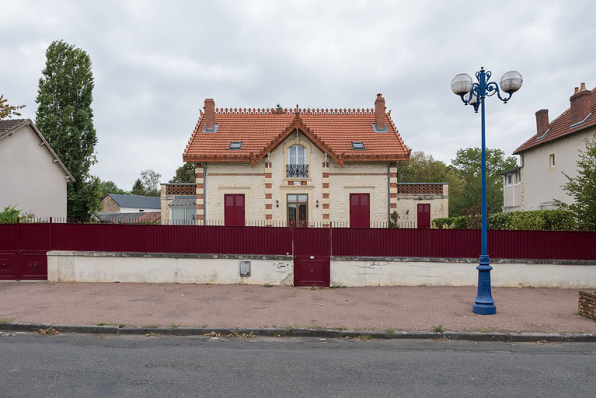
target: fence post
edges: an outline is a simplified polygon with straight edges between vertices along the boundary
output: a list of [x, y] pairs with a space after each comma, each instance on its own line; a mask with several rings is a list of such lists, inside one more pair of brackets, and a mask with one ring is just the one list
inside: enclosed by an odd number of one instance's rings
[[49, 220], [50, 226], [50, 247], [49, 249], [50, 251], [54, 250], [53, 239], [53, 219], [51, 216]]

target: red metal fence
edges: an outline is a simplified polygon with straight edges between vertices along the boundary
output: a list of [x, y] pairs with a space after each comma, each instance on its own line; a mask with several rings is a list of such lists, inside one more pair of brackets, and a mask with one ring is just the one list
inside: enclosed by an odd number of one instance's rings
[[[480, 254], [480, 230], [399, 229], [304, 228], [274, 227], [186, 226], [87, 224], [24, 223], [20, 224], [0, 224], [0, 251], [46, 251], [53, 250], [180, 253], [237, 254], [272, 255], [304, 255], [365, 256], [475, 258]], [[488, 231], [488, 253], [491, 258], [533, 259], [596, 260], [596, 232], [517, 231]]]

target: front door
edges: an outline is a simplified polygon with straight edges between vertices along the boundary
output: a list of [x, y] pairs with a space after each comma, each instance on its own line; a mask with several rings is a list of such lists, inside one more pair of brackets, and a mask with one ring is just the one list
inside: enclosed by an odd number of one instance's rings
[[306, 227], [308, 224], [308, 194], [287, 194], [287, 203], [288, 225], [298, 227]]
[[366, 193], [354, 193], [350, 195], [350, 228], [370, 228], [370, 194]]
[[224, 194], [225, 210], [225, 226], [245, 226], [245, 198], [244, 194]]
[[426, 229], [430, 228], [430, 220], [431, 222], [430, 213], [430, 204], [418, 204], [417, 207], [417, 221], [418, 229]]

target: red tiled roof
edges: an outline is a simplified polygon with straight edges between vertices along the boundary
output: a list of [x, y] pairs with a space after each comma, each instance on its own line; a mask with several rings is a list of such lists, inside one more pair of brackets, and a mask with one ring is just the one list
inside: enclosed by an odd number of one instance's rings
[[543, 135], [535, 134], [515, 150], [512, 154], [518, 154], [524, 151], [537, 146], [554, 140], [577, 132], [596, 125], [596, 88], [591, 91], [590, 102], [591, 100], [591, 115], [586, 122], [571, 129], [570, 116], [571, 114], [570, 109], [565, 110], [560, 116], [555, 119], [549, 124], [547, 133], [541, 138], [539, 138]]
[[[203, 132], [205, 117], [203, 111], [183, 155], [184, 161], [193, 161], [250, 162], [254, 165], [288, 136], [297, 129], [303, 133], [319, 148], [340, 164], [344, 161], [387, 161], [408, 160], [410, 152], [406, 147], [390, 117], [390, 112], [385, 114], [385, 122], [388, 132], [375, 132], [372, 126], [375, 122], [374, 110], [370, 109], [335, 110], [303, 109], [284, 110], [278, 113], [275, 109], [226, 109], [215, 109], [215, 123], [218, 127], [216, 132]], [[242, 141], [242, 150], [229, 150], [231, 141]], [[352, 141], [364, 142], [365, 150], [352, 150]]]

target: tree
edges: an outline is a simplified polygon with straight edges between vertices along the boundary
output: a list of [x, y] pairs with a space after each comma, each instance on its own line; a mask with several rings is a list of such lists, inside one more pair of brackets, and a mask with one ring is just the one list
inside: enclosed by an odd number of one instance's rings
[[145, 188], [140, 178], [138, 178], [133, 185], [132, 190], [132, 194], [135, 195], [139, 195], [144, 196], [145, 194]]
[[158, 185], [162, 175], [158, 173], [151, 169], [141, 171], [141, 178], [145, 192], [145, 195], [150, 196], [160, 196], [160, 190], [158, 189]]
[[24, 105], [17, 106], [13, 106], [9, 104], [2, 94], [1, 96], [0, 94], [0, 120], [12, 118], [10, 117], [15, 116], [22, 116], [20, 115], [22, 114], [17, 111], [25, 107]]
[[128, 195], [131, 193], [126, 191], [119, 188], [114, 182], [110, 181], [100, 181], [99, 185], [100, 197], [102, 198], [106, 196], [108, 194], [119, 194]]
[[17, 223], [17, 218], [21, 218], [21, 220], [26, 221], [31, 220], [34, 216], [30, 214], [16, 208], [16, 204], [15, 206], [8, 206], [1, 210], [0, 211], [0, 224], [13, 223]]
[[[456, 158], [452, 160], [452, 165], [460, 178], [465, 182], [465, 186], [461, 196], [450, 202], [450, 207], [453, 211], [450, 215], [458, 216], [463, 215], [463, 210], [472, 208], [474, 206], [481, 206], [481, 148], [468, 148], [458, 150]], [[501, 212], [503, 204], [503, 184], [502, 177], [497, 173], [515, 168], [517, 165], [517, 161], [515, 157], [506, 157], [503, 151], [499, 149], [490, 149], [486, 148], [487, 192], [487, 208], [489, 213]]]
[[89, 170], [96, 161], [94, 149], [97, 142], [97, 136], [93, 125], [92, 94], [94, 83], [91, 67], [92, 63], [86, 52], [62, 41], [55, 41], [46, 50], [46, 63], [39, 81], [38, 95], [36, 99], [38, 106], [36, 114], [36, 125], [74, 177], [76, 182], [67, 185], [67, 216], [87, 219], [91, 213], [99, 209], [99, 178], [90, 175]]
[[457, 202], [462, 195], [465, 187], [465, 182], [458, 174], [454, 167], [446, 165], [443, 161], [435, 160], [431, 155], [427, 155], [421, 151], [416, 151], [411, 154], [410, 162], [398, 162], [397, 167], [397, 178], [398, 182], [415, 183], [445, 182], [449, 184], [449, 193], [450, 203], [449, 210], [450, 216], [454, 215], [451, 204], [453, 202]]
[[183, 165], [176, 169], [175, 176], [168, 183], [196, 183], [196, 168], [194, 163], [190, 162], [185, 162]]
[[596, 231], [596, 133], [591, 140], [585, 139], [586, 151], [579, 150], [579, 158], [576, 164], [577, 176], [572, 178], [563, 172], [568, 181], [563, 187], [563, 190], [574, 199], [574, 203], [567, 204], [557, 200], [557, 204], [559, 208], [571, 211], [579, 229], [589, 231]]

